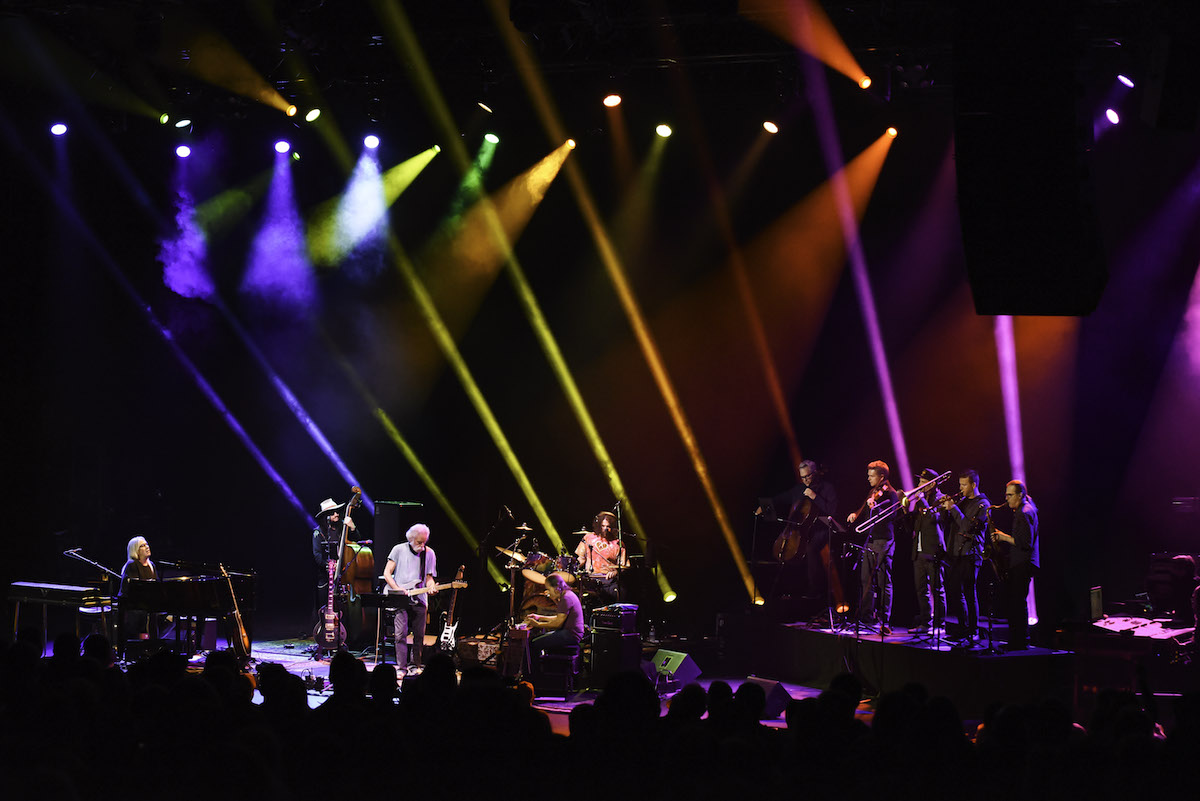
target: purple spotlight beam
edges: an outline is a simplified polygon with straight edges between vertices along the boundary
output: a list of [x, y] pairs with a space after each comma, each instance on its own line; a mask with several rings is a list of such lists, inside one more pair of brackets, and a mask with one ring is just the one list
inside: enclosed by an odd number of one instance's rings
[[[43, 185], [49, 187], [58, 208], [125, 291], [146, 320], [188, 372], [199, 389], [260, 466], [274, 482], [288, 501], [309, 526], [315, 528], [316, 522], [280, 474], [249, 436], [239, 422], [176, 341], [172, 332], [158, 319], [153, 310], [128, 279], [85, 221], [80, 217], [74, 205], [66, 196], [61, 186], [42, 175]], [[30, 158], [30, 163], [36, 166], [36, 162]]]
[[[882, 400], [900, 475], [912, 476], [882, 335], [868, 275], [865, 255], [862, 246], [850, 191], [843, 171], [844, 159], [839, 143], [823, 65], [812, 57], [802, 54], [810, 102], [814, 110], [814, 118], [842, 229], [854, 283], [868, 334], [874, 366], [880, 386]], [[802, 41], [811, 39], [810, 22], [806, 8], [796, 16], [802, 28]]]

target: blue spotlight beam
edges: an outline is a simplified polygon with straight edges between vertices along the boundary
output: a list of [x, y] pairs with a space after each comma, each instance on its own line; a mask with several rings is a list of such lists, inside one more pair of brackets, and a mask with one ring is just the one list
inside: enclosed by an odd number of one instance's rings
[[154, 331], [186, 370], [197, 387], [260, 466], [276, 484], [280, 491], [302, 519], [312, 528], [316, 527], [316, 520], [308, 512], [279, 472], [253, 441], [227, 406], [176, 341], [172, 332], [161, 321], [125, 275], [91, 228], [82, 218], [61, 185], [54, 181], [17, 137], [5, 119], [4, 131], [11, 146], [23, 155], [26, 166], [33, 171], [50, 194], [63, 218], [76, 229], [88, 248], [92, 250]]

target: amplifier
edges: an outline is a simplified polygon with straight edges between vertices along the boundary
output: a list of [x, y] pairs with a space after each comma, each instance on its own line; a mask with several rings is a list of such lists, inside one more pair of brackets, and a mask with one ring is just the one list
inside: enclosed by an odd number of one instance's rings
[[631, 634], [636, 632], [636, 619], [638, 607], [633, 604], [615, 604], [598, 608], [593, 611], [590, 624], [592, 629], [597, 629], [617, 631], [623, 634]]
[[642, 647], [638, 634], [624, 634], [613, 631], [593, 631], [592, 638], [590, 681], [589, 686], [593, 689], [603, 689], [609, 679], [618, 672], [635, 671], [640, 667]]

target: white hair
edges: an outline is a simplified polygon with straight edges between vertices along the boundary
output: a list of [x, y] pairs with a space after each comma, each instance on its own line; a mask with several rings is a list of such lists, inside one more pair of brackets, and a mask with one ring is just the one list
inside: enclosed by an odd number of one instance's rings
[[411, 544], [418, 535], [423, 534], [428, 539], [430, 531], [427, 525], [422, 523], [419, 523], [414, 525], [407, 531], [405, 536], [408, 542]]
[[140, 535], [130, 539], [127, 545], [128, 558], [132, 560], [137, 558], [137, 553], [140, 546], [147, 543], [146, 539]]

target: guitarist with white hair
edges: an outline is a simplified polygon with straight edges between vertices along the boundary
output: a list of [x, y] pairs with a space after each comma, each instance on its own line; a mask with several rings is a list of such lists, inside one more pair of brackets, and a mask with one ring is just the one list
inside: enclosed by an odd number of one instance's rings
[[[394, 636], [397, 670], [408, 676], [418, 675], [422, 669], [422, 659], [428, 609], [428, 595], [436, 593], [436, 557], [433, 550], [426, 545], [431, 532], [426, 524], [417, 523], [406, 532], [406, 542], [397, 544], [390, 552], [384, 574], [388, 594], [410, 596], [395, 609]], [[411, 650], [407, 647], [406, 639], [410, 631], [414, 637]], [[409, 595], [409, 590], [422, 589], [420, 594]]]

